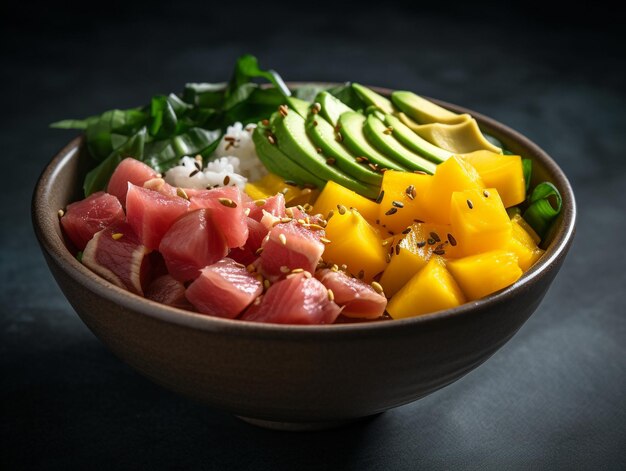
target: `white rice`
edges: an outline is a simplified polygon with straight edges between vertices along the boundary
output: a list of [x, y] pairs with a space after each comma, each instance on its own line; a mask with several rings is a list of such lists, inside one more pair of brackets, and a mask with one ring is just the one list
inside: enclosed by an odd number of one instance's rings
[[198, 169], [196, 159], [192, 157], [184, 157], [180, 160], [179, 165], [167, 170], [164, 180], [171, 185], [184, 188], [208, 188], [227, 185], [235, 185], [243, 190], [247, 181], [256, 181], [268, 173], [264, 166], [258, 158], [252, 137], [252, 133], [256, 125], [248, 124], [245, 128], [238, 122], [229, 127], [212, 156], [213, 160], [207, 163], [204, 169]]

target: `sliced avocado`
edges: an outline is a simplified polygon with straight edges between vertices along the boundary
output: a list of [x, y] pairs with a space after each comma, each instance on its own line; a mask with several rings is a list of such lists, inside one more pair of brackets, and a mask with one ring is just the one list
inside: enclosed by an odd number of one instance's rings
[[384, 116], [384, 121], [386, 125], [392, 128], [393, 136], [405, 146], [414, 152], [422, 156], [435, 163], [441, 163], [449, 158], [454, 154], [432, 144], [421, 137], [404, 124], [400, 119], [395, 116], [388, 114]]
[[352, 86], [359, 96], [364, 101], [369, 105], [375, 106], [385, 113], [389, 114], [393, 114], [397, 111], [393, 104], [389, 99], [366, 87], [357, 83], [353, 83]]
[[337, 136], [333, 127], [321, 114], [316, 115], [314, 114], [309, 114], [306, 123], [307, 134], [325, 157], [331, 157], [335, 159], [337, 167], [358, 180], [370, 184], [380, 186], [382, 179], [382, 174], [374, 171], [368, 167], [366, 162], [362, 163], [357, 162], [352, 154], [337, 140]]
[[321, 107], [319, 112], [333, 127], [337, 125], [338, 120], [341, 114], [345, 112], [354, 111], [354, 110], [326, 91], [322, 91], [316, 96], [315, 100]]
[[363, 130], [366, 137], [379, 150], [387, 155], [391, 156], [397, 161], [412, 170], [420, 170], [428, 173], [433, 174], [437, 165], [411, 150], [403, 145], [394, 137], [389, 129], [379, 118], [374, 115], [369, 115], [365, 123]]
[[254, 130], [252, 137], [259, 159], [269, 171], [286, 179], [291, 180], [300, 185], [308, 183], [316, 186], [320, 189], [324, 187], [326, 182], [308, 171], [289, 159], [277, 146], [269, 141], [266, 133], [270, 130], [260, 125]]
[[367, 117], [357, 112], [346, 112], [341, 115], [338, 124], [340, 128], [339, 133], [345, 146], [350, 150], [353, 155], [367, 158], [370, 163], [375, 164], [382, 168], [397, 170], [402, 171], [407, 169], [404, 166], [388, 158], [373, 147], [367, 140], [363, 132], [363, 126]]
[[306, 118], [311, 104], [307, 101], [291, 96], [287, 97], [286, 96], [286, 100], [288, 107], [294, 110], [304, 118]]
[[438, 123], [455, 124], [464, 120], [463, 116], [450, 111], [430, 101], [419, 96], [412, 92], [406, 91], [394, 91], [392, 94], [392, 101], [397, 107], [420, 124]]
[[379, 189], [365, 184], [346, 174], [333, 165], [327, 163], [327, 159], [318, 153], [315, 147], [307, 135], [304, 118], [296, 113], [289, 113], [285, 116], [277, 116], [273, 122], [273, 131], [278, 141], [279, 149], [292, 160], [296, 162], [312, 173], [326, 180], [331, 180], [366, 197], [373, 198], [377, 196]]

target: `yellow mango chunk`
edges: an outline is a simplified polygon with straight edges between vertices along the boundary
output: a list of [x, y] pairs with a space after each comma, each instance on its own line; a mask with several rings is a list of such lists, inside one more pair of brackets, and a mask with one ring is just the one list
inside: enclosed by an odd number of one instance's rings
[[520, 214], [515, 214], [511, 219], [511, 221], [516, 223], [522, 227], [528, 235], [534, 242], [537, 245], [539, 245], [541, 241], [541, 238], [535, 231], [523, 218]]
[[377, 205], [378, 213], [377, 217], [381, 228], [398, 234], [412, 224], [416, 219], [423, 221], [428, 220], [427, 206], [425, 198], [429, 192], [432, 176], [407, 172], [389, 170], [384, 173], [381, 189], [383, 196], [379, 205]]
[[319, 190], [312, 190], [308, 188], [301, 188], [273, 173], [269, 173], [257, 181], [247, 183], [244, 191], [253, 199], [266, 199], [279, 193], [283, 193], [285, 200], [287, 206], [303, 205], [309, 203], [315, 199], [319, 193]]
[[487, 150], [497, 153], [502, 153], [502, 149], [490, 143], [483, 135], [475, 119], [468, 115], [459, 115], [466, 118], [459, 122], [452, 124], [441, 123], [417, 124], [412, 120], [408, 120], [401, 113], [399, 117], [403, 122], [422, 138], [443, 149], [459, 154], [463, 154], [479, 150]]
[[485, 150], [481, 150], [464, 155], [463, 158], [476, 169], [486, 187], [492, 187], [497, 189], [504, 205], [506, 208], [520, 204], [525, 200], [526, 194], [526, 190], [521, 157], [517, 155], [504, 155], [495, 153]]
[[454, 156], [444, 162], [437, 167], [436, 171], [431, 180], [430, 188], [425, 198], [424, 204], [429, 212], [426, 221], [442, 224], [450, 224], [450, 203], [453, 192], [475, 189], [483, 189], [485, 186], [477, 171], [460, 157]]
[[356, 208], [366, 220], [373, 224], [378, 216], [378, 205], [373, 201], [333, 181], [328, 181], [321, 193], [313, 205], [313, 214], [322, 214], [325, 218], [331, 210], [337, 213], [337, 206], [342, 205], [347, 208]]
[[457, 283], [447, 270], [442, 260], [438, 258], [433, 258], [416, 274], [392, 297], [387, 306], [387, 310], [393, 319], [397, 319], [417, 316], [455, 307], [465, 303], [465, 298]]
[[518, 264], [524, 273], [540, 258], [544, 251], [538, 247], [533, 237], [524, 227], [520, 222], [521, 221], [525, 222], [520, 215], [516, 215], [511, 219], [512, 227], [512, 234], [511, 239], [507, 247], [508, 250], [516, 254], [518, 258]]
[[463, 291], [468, 300], [476, 300], [509, 286], [519, 279], [522, 274], [515, 253], [503, 250], [496, 250], [447, 262], [447, 268]]
[[323, 258], [325, 262], [339, 265], [346, 264], [348, 272], [368, 282], [372, 280], [374, 276], [383, 271], [386, 266], [386, 249], [383, 245], [381, 236], [365, 219], [357, 210], [347, 210], [343, 215], [337, 211], [328, 221], [326, 228], [326, 237], [331, 241], [325, 247]]
[[511, 222], [508, 216], [496, 189], [491, 188], [484, 190], [469, 190], [453, 193], [451, 203], [451, 225], [461, 252], [465, 255], [471, 255], [506, 247], [511, 238]]

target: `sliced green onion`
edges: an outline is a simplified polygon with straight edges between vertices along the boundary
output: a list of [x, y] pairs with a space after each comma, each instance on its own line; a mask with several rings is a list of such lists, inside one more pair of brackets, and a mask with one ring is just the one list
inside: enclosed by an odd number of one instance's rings
[[557, 188], [552, 183], [544, 182], [535, 187], [529, 199], [529, 205], [523, 215], [524, 220], [537, 232], [542, 239], [546, 234], [552, 222], [561, 211], [562, 203], [562, 198]]
[[532, 174], [532, 160], [530, 159], [522, 159], [522, 163], [523, 173], [524, 178], [526, 187], [526, 194], [529, 191]]

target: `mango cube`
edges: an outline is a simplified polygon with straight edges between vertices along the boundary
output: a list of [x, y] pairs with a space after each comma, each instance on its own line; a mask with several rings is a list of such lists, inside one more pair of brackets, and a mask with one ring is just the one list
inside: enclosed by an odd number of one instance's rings
[[509, 286], [519, 279], [522, 274], [517, 257], [513, 252], [502, 250], [496, 250], [447, 262], [447, 268], [463, 291], [468, 300], [476, 300]]
[[399, 233], [412, 224], [415, 219], [425, 221], [429, 219], [425, 198], [429, 191], [433, 176], [399, 171], [387, 170], [384, 174], [381, 189], [384, 193], [378, 208], [378, 218], [383, 229], [396, 233]]
[[524, 220], [520, 215], [516, 215], [511, 219], [512, 227], [512, 237], [506, 249], [515, 253], [518, 258], [518, 264], [524, 273], [540, 258], [544, 251], [538, 247], [536, 242], [532, 235], [526, 230], [523, 224]]
[[301, 188], [289, 183], [281, 177], [270, 172], [258, 181], [246, 183], [245, 191], [253, 200], [269, 198], [277, 193], [283, 193], [287, 206], [292, 206], [309, 203], [315, 199], [319, 193], [319, 190], [313, 190], [306, 188]]
[[511, 222], [496, 189], [491, 188], [484, 190], [469, 190], [453, 193], [450, 208], [451, 227], [455, 234], [460, 251], [465, 255], [472, 255], [506, 247], [511, 237]]
[[368, 282], [372, 280], [374, 276], [383, 271], [386, 266], [386, 249], [382, 243], [382, 239], [379, 234], [365, 219], [357, 210], [346, 210], [345, 214], [336, 211], [326, 225], [326, 236], [331, 242], [326, 245], [323, 257], [325, 262], [339, 265], [346, 264], [348, 272]]
[[464, 160], [476, 169], [486, 187], [492, 187], [497, 189], [505, 207], [507, 208], [522, 203], [526, 197], [526, 189], [521, 157], [517, 155], [506, 155], [494, 153], [486, 150], [479, 150], [463, 156]]
[[451, 220], [450, 215], [450, 201], [454, 192], [474, 189], [477, 190], [485, 187], [477, 171], [460, 157], [453, 156], [438, 166], [435, 173], [432, 178], [430, 190], [426, 198], [425, 203], [428, 208], [429, 214], [428, 221], [443, 224], [450, 224]]
[[387, 306], [387, 310], [393, 319], [413, 317], [459, 306], [465, 302], [465, 298], [461, 290], [444, 265], [443, 261], [438, 257], [432, 259], [416, 274], [405, 284], [403, 288], [392, 297]]
[[333, 181], [328, 181], [321, 193], [314, 204], [313, 210], [313, 214], [321, 213], [325, 218], [331, 210], [337, 213], [337, 206], [342, 205], [347, 208], [354, 208], [358, 210], [368, 222], [373, 224], [378, 216], [378, 205], [373, 201]]

